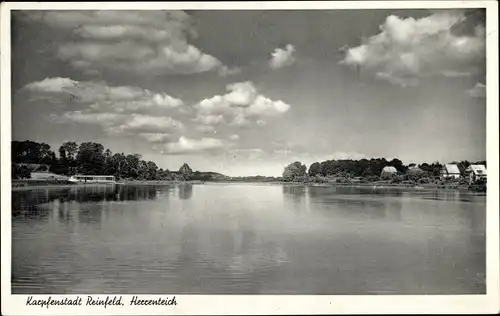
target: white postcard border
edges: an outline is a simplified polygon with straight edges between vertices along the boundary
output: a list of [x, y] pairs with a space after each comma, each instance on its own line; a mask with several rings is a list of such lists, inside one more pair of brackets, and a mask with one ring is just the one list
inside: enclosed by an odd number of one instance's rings
[[[313, 1], [309, 2], [160, 2], [84, 3], [69, 2], [65, 3], [2, 3], [0, 20], [1, 42], [1, 156], [1, 229], [2, 233], [1, 246], [2, 295], [1, 299], [2, 315], [26, 315], [30, 314], [47, 315], [94, 315], [111, 314], [115, 315], [164, 314], [212, 314], [216, 315], [237, 314], [355, 314], [437, 313], [478, 314], [499, 312], [499, 189], [499, 153], [498, 64], [498, 6], [496, 1], [348, 1], [328, 2]], [[103, 9], [124, 10], [128, 9], [141, 10], [173, 9], [220, 10], [256, 10], [277, 9], [286, 10], [307, 9], [311, 10], [336, 9], [442, 8], [474, 8], [487, 7], [486, 29], [487, 33], [487, 157], [489, 172], [487, 202], [487, 269], [487, 295], [374, 295], [370, 296], [312, 295], [176, 295], [177, 306], [127, 306], [133, 295], [121, 295], [126, 306], [122, 307], [109, 306], [105, 309], [100, 306], [61, 307], [57, 306], [43, 307], [25, 305], [29, 295], [11, 295], [11, 196], [10, 153], [11, 131], [11, 98], [10, 11], [24, 9], [52, 10]], [[85, 302], [88, 295], [32, 295], [36, 299], [46, 299], [50, 296], [54, 299], [64, 297], [73, 298], [80, 296]], [[161, 295], [137, 295], [142, 299], [157, 299]], [[176, 293], [169, 293], [160, 297], [172, 296]], [[103, 298], [107, 295], [91, 295], [95, 297]]]

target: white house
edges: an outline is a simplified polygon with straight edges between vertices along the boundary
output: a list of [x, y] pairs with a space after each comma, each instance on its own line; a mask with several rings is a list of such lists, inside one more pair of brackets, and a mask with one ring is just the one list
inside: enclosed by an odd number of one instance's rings
[[441, 177], [444, 178], [452, 179], [456, 179], [460, 178], [461, 174], [459, 169], [457, 165], [455, 164], [447, 164], [443, 166], [440, 172]]
[[471, 165], [465, 170], [465, 174], [469, 177], [469, 183], [472, 183], [478, 180], [487, 178], [487, 171], [485, 166], [483, 165]]
[[397, 173], [397, 169], [393, 166], [387, 166], [385, 167], [384, 167], [381, 173], [381, 176], [386, 175], [396, 175]]

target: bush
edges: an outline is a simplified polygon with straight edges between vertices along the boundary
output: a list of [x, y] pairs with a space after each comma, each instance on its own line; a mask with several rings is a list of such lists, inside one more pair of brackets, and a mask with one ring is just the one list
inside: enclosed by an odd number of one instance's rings
[[31, 178], [31, 169], [26, 166], [17, 166], [16, 164], [12, 164], [12, 178], [15, 179], [27, 179]]
[[427, 177], [423, 177], [425, 178], [420, 178], [418, 181], [418, 183], [422, 184], [426, 184], [431, 183], [431, 179]]
[[335, 180], [336, 183], [350, 183], [350, 180], [348, 178], [344, 177], [337, 177]]

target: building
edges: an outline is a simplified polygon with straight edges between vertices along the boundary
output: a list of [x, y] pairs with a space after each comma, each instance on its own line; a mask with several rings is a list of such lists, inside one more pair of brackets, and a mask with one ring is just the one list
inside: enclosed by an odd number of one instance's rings
[[34, 180], [64, 180], [64, 181], [68, 180], [68, 177], [67, 176], [59, 175], [54, 173], [48, 172], [31, 172], [31, 179]]
[[455, 164], [447, 164], [443, 166], [440, 172], [440, 174], [441, 178], [450, 179], [459, 179], [461, 175], [460, 171], [457, 165]]
[[470, 165], [465, 171], [466, 176], [469, 178], [469, 184], [470, 184], [478, 180], [486, 180], [487, 176], [487, 171], [485, 166], [483, 165]]
[[397, 173], [397, 169], [395, 167], [391, 166], [388, 166], [384, 167], [381, 173], [381, 176], [388, 175], [396, 175]]

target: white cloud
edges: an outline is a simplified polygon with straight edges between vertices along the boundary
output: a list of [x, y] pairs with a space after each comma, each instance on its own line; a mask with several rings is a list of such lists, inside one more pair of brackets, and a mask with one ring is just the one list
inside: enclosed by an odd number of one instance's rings
[[230, 140], [235, 141], [239, 140], [240, 139], [239, 135], [235, 134], [231, 135], [229, 137]]
[[69, 100], [85, 105], [93, 109], [98, 109], [102, 111], [127, 112], [134, 112], [139, 110], [156, 108], [163, 110], [179, 107], [183, 105], [183, 101], [168, 95], [165, 93], [154, 92], [137, 87], [125, 86], [109, 86], [102, 82], [83, 81], [81, 82], [67, 78], [46, 78], [44, 80], [28, 84], [23, 88], [29, 92], [32, 98], [43, 97], [48, 95], [68, 101]]
[[67, 78], [54, 77], [56, 78], [46, 78], [43, 80], [27, 84], [24, 88], [27, 90], [34, 92], [51, 93], [59, 93], [76, 86], [79, 82], [74, 80]]
[[289, 44], [287, 45], [286, 45], [285, 49], [277, 48], [274, 51], [271, 55], [272, 57], [269, 63], [271, 69], [277, 69], [285, 67], [290, 66], [295, 63], [296, 60], [293, 54], [295, 51], [294, 45]]
[[216, 125], [224, 122], [224, 118], [222, 114], [217, 115], [205, 114], [199, 113], [196, 118], [193, 119], [193, 121], [198, 122], [205, 125]]
[[234, 83], [227, 85], [226, 89], [231, 91], [224, 96], [224, 100], [229, 103], [230, 106], [239, 106], [246, 107], [254, 101], [257, 96], [257, 91], [255, 87], [252, 82], [248, 81], [246, 82], [242, 82]]
[[437, 75], [443, 75], [448, 77], [467, 76], [478, 72], [484, 63], [485, 53], [485, 27], [477, 24], [474, 35], [455, 35], [452, 28], [467, 20], [463, 11], [446, 11], [437, 13], [418, 19], [410, 18], [401, 18], [393, 15], [389, 16], [380, 28], [380, 33], [367, 39], [359, 46], [346, 49], [344, 58], [340, 63], [355, 67], [359, 67], [375, 74], [377, 78], [404, 86], [410, 86], [418, 84], [419, 78]]
[[56, 123], [74, 123], [98, 125], [102, 127], [107, 133], [114, 134], [139, 134], [139, 136], [150, 140], [158, 139], [159, 135], [155, 137], [151, 134], [165, 134], [165, 132], [180, 131], [184, 129], [182, 122], [173, 119], [169, 117], [153, 116], [138, 114], [127, 115], [116, 113], [110, 113], [83, 111], [71, 111], [58, 115], [51, 115]]
[[252, 123], [246, 117], [241, 114], [239, 115], [237, 115], [230, 124], [231, 126], [242, 127], [248, 126]]
[[165, 144], [165, 152], [168, 154], [198, 154], [213, 151], [219, 150], [224, 148], [224, 143], [220, 139], [212, 138], [190, 139], [182, 136], [175, 142]]
[[63, 114], [59, 116], [53, 114], [52, 117], [56, 122], [61, 123], [72, 123], [91, 124], [95, 124], [100, 125], [106, 128], [109, 128], [118, 123], [125, 120], [126, 116], [121, 114], [113, 113], [91, 113], [79, 111], [71, 111]]
[[167, 131], [177, 130], [181, 130], [185, 127], [181, 122], [173, 119], [169, 117], [163, 117], [153, 116], [138, 114], [131, 114], [124, 123], [115, 128], [123, 132], [146, 133], [159, 133]]
[[230, 68], [226, 66], [221, 66], [219, 69], [218, 74], [223, 77], [225, 77], [238, 74], [242, 72], [242, 68], [240, 67], [236, 67]]
[[54, 28], [62, 29], [72, 33], [73, 41], [61, 42], [58, 51], [58, 57], [76, 68], [86, 72], [97, 72], [104, 69], [129, 72], [147, 76], [152, 75], [175, 74], [190, 74], [216, 70], [223, 76], [237, 73], [238, 69], [230, 69], [216, 58], [201, 51], [196, 47], [188, 43], [189, 38], [197, 36], [189, 15], [181, 11], [141, 11], [103, 10], [101, 11], [35, 11], [22, 13], [27, 19], [41, 22], [49, 25]]
[[474, 87], [466, 91], [469, 96], [473, 98], [486, 98], [486, 85], [479, 82], [474, 86]]
[[261, 122], [265, 122], [260, 118], [267, 117], [276, 117], [281, 115], [290, 110], [291, 106], [280, 100], [274, 101], [260, 94], [252, 82], [248, 81], [246, 82], [240, 82], [227, 85], [226, 88], [229, 92], [224, 95], [216, 95], [210, 98], [205, 99], [196, 104], [195, 108], [198, 112], [198, 117], [213, 115], [228, 117], [228, 122], [234, 126], [248, 126], [252, 121]]

